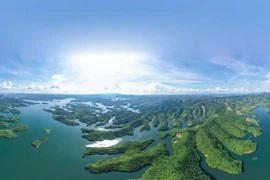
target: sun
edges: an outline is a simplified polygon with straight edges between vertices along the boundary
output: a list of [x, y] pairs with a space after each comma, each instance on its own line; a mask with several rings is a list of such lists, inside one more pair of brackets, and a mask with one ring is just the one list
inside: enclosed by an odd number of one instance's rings
[[95, 89], [95, 91], [100, 92], [104, 90], [104, 87], [116, 87], [119, 82], [127, 82], [143, 71], [142, 66], [147, 59], [146, 55], [138, 53], [81, 53], [72, 55], [67, 63], [68, 71], [76, 83], [76, 86], [80, 86], [82, 90], [84, 89], [89, 91]]
[[81, 54], [73, 55], [71, 59], [71, 64], [74, 70], [76, 71], [82, 76], [100, 78], [98, 79], [106, 78], [106, 79], [114, 77], [115, 78], [120, 78], [124, 76], [127, 76], [133, 73], [133, 68], [141, 62], [143, 61], [145, 56], [140, 54], [130, 54], [116, 53], [112, 53], [110, 54]]

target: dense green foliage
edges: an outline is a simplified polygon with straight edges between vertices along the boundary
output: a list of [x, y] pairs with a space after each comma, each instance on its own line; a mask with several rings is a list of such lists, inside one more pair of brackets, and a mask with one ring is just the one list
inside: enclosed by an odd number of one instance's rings
[[139, 131], [142, 132], [143, 131], [147, 131], [151, 130], [149, 123], [146, 119], [145, 122], [144, 120], [141, 126]]
[[145, 172], [140, 180], [150, 180], [148, 179], [157, 180], [165, 179], [168, 180], [177, 180], [175, 179], [184, 180], [210, 180], [210, 177], [209, 177], [203, 173], [199, 166], [199, 156], [196, 150], [195, 135], [195, 131], [186, 130], [181, 131], [181, 137], [176, 135], [173, 140], [173, 156], [163, 156], [152, 163], [152, 166], [148, 169]]
[[85, 151], [82, 156], [83, 157], [90, 155], [99, 154], [101, 155], [106, 154], [112, 155], [115, 154], [125, 153], [127, 150], [132, 149], [138, 149], [142, 151], [143, 150], [148, 147], [148, 146], [154, 142], [153, 138], [148, 138], [148, 139], [140, 141], [136, 141], [124, 142], [123, 144], [115, 146], [107, 147], [87, 147], [85, 150]]
[[70, 119], [67, 117], [59, 115], [53, 115], [53, 119], [54, 119], [61, 123], [71, 126], [77, 126], [80, 124], [76, 122], [72, 119]]
[[228, 132], [221, 127], [216, 122], [212, 121], [213, 122], [208, 123], [206, 127], [208, 128], [210, 132], [216, 136], [219, 141], [227, 147], [228, 147], [229, 150], [239, 155], [242, 155], [251, 153], [255, 151], [256, 151], [256, 143], [254, 143], [250, 140], [241, 140], [237, 139]]
[[49, 138], [43, 137], [39, 138], [41, 139], [35, 140], [31, 143], [32, 145], [33, 146], [37, 148], [43, 143], [49, 140], [47, 139]]
[[171, 121], [171, 125], [174, 127], [181, 127], [182, 126], [182, 122], [180, 120], [174, 119]]
[[20, 119], [19, 117], [14, 117], [6, 118], [4, 115], [0, 114], [0, 121], [4, 121], [13, 123], [17, 123], [21, 120]]
[[[256, 116], [253, 111], [256, 107], [263, 106], [270, 108], [270, 94], [216, 97], [212, 96], [138, 96], [114, 95], [110, 96], [104, 95], [75, 96], [76, 99], [62, 108], [56, 106], [47, 111], [53, 114], [54, 119], [59, 121], [68, 125], [77, 125], [75, 121], [77, 119], [88, 126], [93, 125], [89, 128], [82, 129], [83, 137], [91, 141], [98, 141], [106, 139], [113, 139], [129, 135], [133, 135], [135, 128], [139, 128], [139, 132], [151, 129], [149, 123], [155, 128], [160, 131], [167, 131], [169, 122], [174, 127], [182, 127], [182, 121], [187, 121], [187, 130], [180, 130], [180, 128], [176, 128], [168, 132], [158, 133], [159, 138], [165, 138], [168, 136], [173, 136], [172, 144], [173, 148], [173, 156], [168, 156], [164, 155], [150, 163], [151, 166], [142, 177], [142, 179], [210, 179], [202, 171], [199, 167], [199, 158], [197, 150], [201, 151], [205, 156], [206, 163], [210, 166], [232, 174], [239, 174], [242, 170], [242, 162], [231, 157], [227, 150], [240, 155], [251, 153], [256, 151], [257, 144], [249, 140], [242, 140], [249, 133], [256, 137], [262, 134], [258, 121], [252, 120], [246, 120], [247, 116]], [[139, 154], [143, 154], [140, 148], [133, 149], [114, 146], [109, 148], [91, 148], [87, 150], [89, 154], [109, 154], [124, 153], [123, 156], [109, 160], [102, 161], [86, 166], [90, 171], [96, 173], [115, 170], [119, 171], [133, 171], [141, 168], [145, 163], [138, 162], [139, 166], [133, 166], [134, 157], [140, 157]], [[124, 107], [128, 105], [134, 109], [139, 109], [140, 113], [132, 112]], [[91, 127], [102, 126], [109, 131], [102, 131]], [[129, 169], [128, 162], [132, 164]], [[105, 105], [105, 110], [101, 105]], [[113, 117], [114, 121], [110, 121]]]
[[1, 137], [9, 139], [13, 139], [17, 137], [18, 136], [14, 133], [13, 132], [12, 130], [0, 130], [0, 137]]
[[204, 127], [205, 128], [200, 128], [196, 135], [196, 141], [198, 149], [204, 154], [206, 161], [206, 162], [210, 167], [219, 169], [227, 172], [233, 174], [238, 174], [242, 172], [242, 162], [234, 159], [230, 157], [229, 153], [224, 150], [221, 144], [216, 137], [212, 134]]
[[6, 128], [10, 125], [6, 122], [0, 122], [0, 127], [4, 127]]
[[[12, 97], [12, 95], [0, 95], [0, 112], [4, 113], [8, 113], [14, 110], [10, 110], [15, 108], [13, 107], [22, 107], [27, 106], [33, 104], [34, 104], [34, 103], [22, 100], [23, 99], [17, 98]], [[17, 113], [20, 111], [15, 111], [13, 112]]]
[[150, 149], [150, 150], [142, 152], [137, 149], [131, 149], [127, 150], [123, 156], [114, 158], [107, 160], [100, 160], [95, 163], [86, 165], [85, 168], [91, 172], [95, 173], [99, 173], [113, 171], [121, 171], [130, 172], [138, 170], [142, 168], [147, 165], [149, 165], [153, 162], [159, 158], [164, 156], [167, 154], [166, 145], [162, 143], [160, 143], [155, 147]]
[[24, 124], [20, 124], [18, 125], [17, 125], [13, 128], [10, 130], [17, 132], [25, 131], [29, 129], [29, 126]]
[[14, 123], [18, 123], [20, 120], [20, 118], [18, 117], [11, 117], [7, 120], [6, 121]]
[[[133, 132], [134, 128], [130, 126], [127, 126], [127, 127], [117, 130], [112, 131], [108, 131], [92, 130], [88, 130], [87, 133], [89, 134], [84, 134], [82, 137], [90, 141], [101, 141], [105, 139], [107, 139], [112, 140], [116, 138], [125, 136], [126, 135], [133, 135]], [[83, 131], [84, 132], [86, 132], [85, 128]]]
[[11, 109], [8, 111], [14, 114], [20, 114], [21, 113], [20, 110], [16, 109]]

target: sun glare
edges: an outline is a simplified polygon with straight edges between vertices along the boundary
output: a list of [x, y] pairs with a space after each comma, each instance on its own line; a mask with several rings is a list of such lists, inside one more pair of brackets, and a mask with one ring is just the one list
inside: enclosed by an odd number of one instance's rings
[[89, 77], [90, 76], [98, 78], [107, 78], [105, 79], [112, 77], [116, 78], [120, 76], [128, 76], [128, 75], [133, 73], [134, 69], [134, 67], [141, 63], [141, 62], [145, 60], [145, 56], [140, 54], [80, 54], [72, 56], [71, 60], [72, 68], [80, 74], [80, 75]]

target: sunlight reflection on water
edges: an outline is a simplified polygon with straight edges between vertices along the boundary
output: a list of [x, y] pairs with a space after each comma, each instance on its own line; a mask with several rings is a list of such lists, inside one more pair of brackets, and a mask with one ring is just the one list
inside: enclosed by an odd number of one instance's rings
[[117, 144], [122, 141], [122, 138], [116, 138], [118, 139], [110, 140], [96, 141], [92, 144], [89, 144], [85, 146], [87, 147], [109, 147]]

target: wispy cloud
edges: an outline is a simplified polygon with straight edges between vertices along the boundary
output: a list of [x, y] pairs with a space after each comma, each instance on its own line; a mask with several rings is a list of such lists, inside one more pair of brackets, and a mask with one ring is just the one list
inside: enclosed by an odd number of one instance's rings
[[181, 87], [194, 84], [198, 85], [208, 80], [207, 78], [202, 75], [177, 66], [171, 63], [167, 63], [164, 59], [160, 60], [149, 55], [137, 54], [120, 54], [81, 54], [75, 55], [66, 62], [64, 70], [63, 70], [65, 77], [72, 81], [71, 83], [64, 83], [67, 88], [74, 87], [88, 92], [97, 91], [120, 89], [129, 89], [132, 84], [132, 88], [141, 87], [148, 84], [155, 83], [172, 84], [176, 87]]
[[244, 77], [251, 76], [256, 76], [260, 74], [261, 72], [265, 71], [265, 68], [260, 66], [254, 65], [251, 64], [247, 62], [247, 57], [240, 57], [240, 59], [231, 56], [228, 56], [224, 57], [216, 57], [210, 60], [214, 64], [223, 66], [228, 69], [232, 71], [233, 71], [233, 76], [235, 77], [246, 76]]

